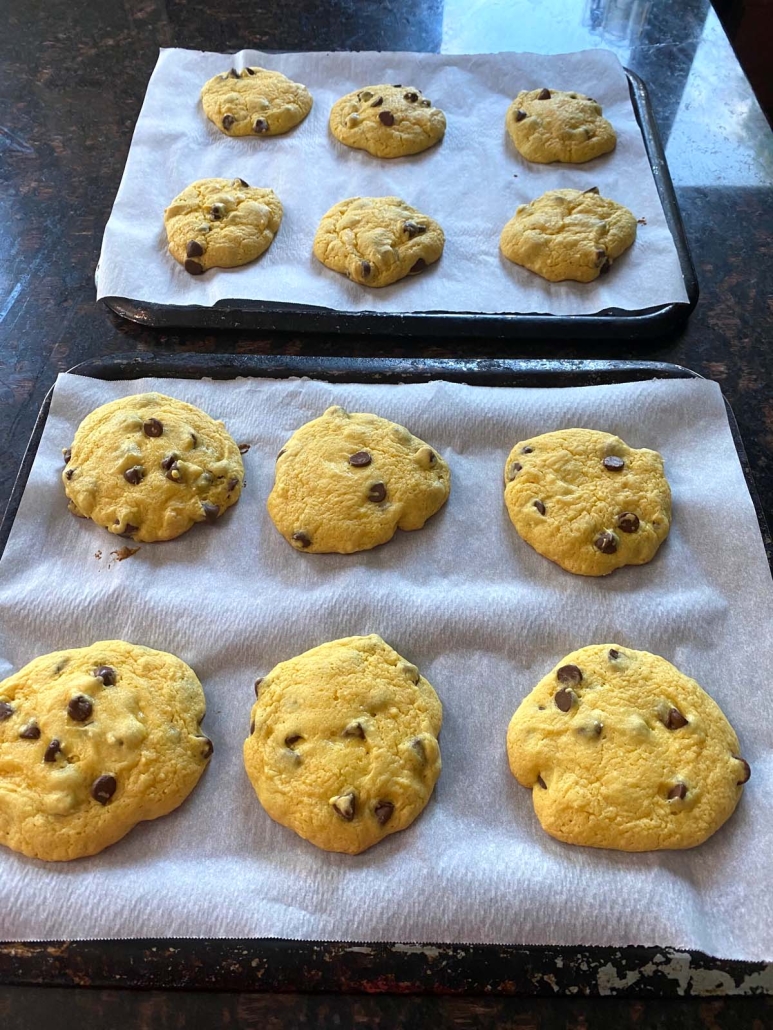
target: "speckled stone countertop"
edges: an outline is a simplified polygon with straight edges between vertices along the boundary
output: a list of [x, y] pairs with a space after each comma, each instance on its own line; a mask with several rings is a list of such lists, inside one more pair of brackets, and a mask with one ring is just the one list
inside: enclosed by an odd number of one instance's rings
[[[773, 373], [771, 288], [773, 143], [769, 128], [707, 0], [428, 0], [285, 0], [280, 4], [257, 4], [242, 0], [103, 0], [99, 3], [7, 0], [0, 54], [0, 204], [4, 258], [0, 267], [0, 396], [4, 443], [0, 455], [0, 505], [5, 505], [38, 409], [56, 374], [91, 356], [131, 352], [237, 352], [339, 356], [616, 358], [660, 360], [679, 363], [718, 381], [735, 411], [768, 519], [773, 508]], [[196, 331], [155, 332], [121, 320], [95, 304], [94, 268], [142, 99], [160, 46], [232, 51], [248, 47], [283, 50], [370, 49], [463, 52], [506, 50], [560, 52], [598, 46], [612, 49], [649, 87], [700, 284], [700, 302], [685, 329], [667, 338], [634, 344], [587, 340], [578, 343], [404, 338]], [[773, 1025], [771, 999], [465, 999], [315, 996], [192, 995], [0, 987], [0, 1024], [8, 1030], [38, 1025], [135, 1027], [190, 1026], [413, 1026], [582, 1027], [590, 1026], [729, 1027]], [[66, 951], [56, 957], [59, 984], [67, 981]], [[89, 984], [88, 970], [78, 969], [71, 982]], [[299, 970], [298, 990], [310, 989]]]

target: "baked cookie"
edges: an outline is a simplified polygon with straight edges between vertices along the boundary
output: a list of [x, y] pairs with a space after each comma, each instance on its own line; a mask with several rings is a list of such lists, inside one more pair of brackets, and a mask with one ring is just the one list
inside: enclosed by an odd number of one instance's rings
[[507, 734], [507, 750], [511, 771], [520, 784], [531, 789], [535, 812], [544, 830], [559, 840], [574, 844], [628, 851], [690, 848], [703, 843], [731, 816], [750, 775], [749, 765], [740, 756], [737, 736], [716, 702], [694, 681], [659, 656], [614, 645], [594, 645], [571, 653], [530, 692], [513, 715]]
[[607, 433], [585, 429], [565, 429], [518, 442], [509, 454], [505, 467], [505, 501], [511, 521], [521, 537], [537, 551], [570, 572], [588, 576], [603, 576], [622, 566], [643, 564], [651, 560], [668, 534], [671, 520], [671, 496], [660, 453], [652, 450], [631, 448], [619, 438]]
[[93, 855], [119, 840], [139, 822], [166, 815], [181, 804], [196, 785], [212, 753], [212, 743], [199, 729], [206, 710], [202, 686], [193, 671], [178, 657], [150, 648], [114, 640], [40, 656], [0, 683], [0, 843], [35, 859], [62, 861]]
[[552, 282], [567, 280], [590, 282], [609, 271], [611, 264], [632, 245], [636, 237], [637, 222], [633, 214], [619, 203], [600, 196], [597, 186], [583, 192], [572, 189], [550, 190], [529, 204], [519, 206], [513, 218], [505, 225], [500, 238], [500, 248], [505, 257]]
[[342, 143], [352, 148], [364, 150], [375, 156], [385, 158], [403, 157], [421, 152], [436, 144], [445, 134], [446, 122], [444, 113], [423, 96], [420, 90], [411, 86], [381, 84], [363, 88], [348, 94], [336, 101], [331, 110], [329, 122], [332, 134]]
[[376, 635], [345, 638], [324, 644], [279, 664], [255, 686], [258, 698], [251, 711], [250, 734], [244, 745], [245, 768], [263, 807], [272, 818], [324, 850], [356, 854], [411, 824], [426, 806], [442, 767], [437, 737], [442, 723], [442, 706], [433, 688], [413, 666]]
[[506, 116], [506, 127], [517, 150], [527, 160], [538, 163], [564, 162], [582, 163], [612, 151], [616, 144], [616, 133], [609, 121], [602, 116], [602, 108], [596, 101], [580, 93], [559, 91], [542, 88], [528, 91], [521, 91], [509, 107]]
[[165, 211], [164, 218], [170, 254], [192, 275], [199, 275], [213, 267], [234, 267], [250, 263], [269, 248], [280, 226], [283, 212], [281, 203], [272, 189], [250, 187], [243, 179], [214, 179], [196, 181], [179, 194]]
[[277, 461], [275, 482], [266, 505], [278, 532], [296, 549], [316, 553], [335, 552], [345, 554], [372, 548], [390, 540], [397, 529], [417, 530], [444, 505], [450, 490], [450, 469], [437, 452], [403, 427], [375, 415], [366, 413], [348, 414], [341, 406], [329, 407], [322, 416], [301, 426], [280, 451]]
[[206, 82], [201, 91], [201, 100], [205, 114], [220, 131], [229, 136], [275, 136], [285, 133], [305, 119], [312, 107], [312, 96], [306, 87], [273, 70], [252, 66], [238, 71], [233, 68], [228, 72], [218, 74]]
[[89, 414], [80, 424], [71, 447], [64, 450], [65, 467], [62, 477], [72, 514], [89, 518], [112, 533], [143, 542], [169, 540], [187, 531], [195, 522], [212, 522], [239, 499], [245, 476], [240, 451], [222, 424], [192, 405], [158, 393], [144, 393], [108, 402]]
[[318, 260], [331, 269], [344, 274], [361, 285], [377, 287], [386, 286], [408, 275], [417, 274], [440, 258], [444, 245], [444, 232], [438, 223], [397, 197], [358, 198], [340, 201], [325, 214], [315, 235], [313, 251]]

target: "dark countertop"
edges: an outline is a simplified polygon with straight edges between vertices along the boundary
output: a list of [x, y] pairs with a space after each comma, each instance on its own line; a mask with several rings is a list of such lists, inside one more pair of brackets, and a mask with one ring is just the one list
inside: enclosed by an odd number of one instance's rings
[[[773, 510], [773, 356], [767, 345], [771, 335], [773, 145], [769, 128], [707, 0], [498, 0], [428, 0], [424, 4], [399, 0], [289, 0], [264, 6], [243, 0], [103, 0], [99, 3], [7, 0], [0, 66], [0, 205], [5, 243], [0, 278], [0, 400], [5, 443], [0, 456], [0, 505], [5, 505], [38, 408], [57, 373], [93, 355], [139, 351], [211, 351], [327, 355], [640, 358], [677, 362], [717, 380], [734, 407], [767, 516]], [[591, 47], [610, 48], [649, 86], [700, 283], [701, 299], [685, 330], [664, 339], [633, 344], [588, 340], [573, 345], [512, 340], [401, 339], [199, 331], [155, 332], [121, 321], [95, 304], [93, 276], [100, 244], [157, 50], [168, 45], [228, 52], [250, 46], [260, 49], [374, 49], [464, 52], [498, 50], [568, 51]], [[751, 999], [703, 1002], [453, 999], [261, 998], [231, 995], [210, 1002], [205, 996], [145, 995], [0, 987], [0, 1017], [9, 1030], [52, 1022], [63, 1028], [87, 1023], [112, 1026], [329, 1025], [417, 1026], [432, 1019], [449, 1026], [581, 1027], [605, 1017], [618, 1026], [729, 1026], [773, 1025], [770, 1006]]]

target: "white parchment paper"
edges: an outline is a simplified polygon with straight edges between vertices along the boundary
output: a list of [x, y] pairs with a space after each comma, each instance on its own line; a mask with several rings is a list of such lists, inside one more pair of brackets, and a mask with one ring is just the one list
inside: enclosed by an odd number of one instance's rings
[[[708, 381], [677, 381], [555, 390], [482, 388], [451, 384], [380, 386], [249, 380], [226, 382], [159, 380], [108, 383], [62, 374], [15, 525], [0, 565], [0, 678], [41, 653], [115, 637], [174, 652], [194, 667], [209, 699], [205, 728], [216, 746], [210, 766], [186, 804], [166, 818], [141, 825], [99, 856], [66, 864], [44, 864], [0, 848], [0, 939], [210, 936], [318, 939], [675, 946], [746, 960], [773, 960], [773, 902], [765, 874], [773, 848], [773, 739], [769, 684], [773, 587], [751, 502], [731, 438], [719, 389]], [[691, 851], [629, 854], [568, 846], [546, 836], [533, 813], [531, 797], [508, 772], [505, 729], [518, 703], [559, 659], [577, 647], [604, 641], [659, 652], [704, 685], [736, 727], [753, 774], [734, 817], [704, 845]], [[413, 826], [357, 857], [324, 853], [267, 818], [243, 770], [241, 751], [254, 698], [252, 682], [278, 662], [329, 639], [377, 631], [427, 676], [444, 703], [443, 770], [431, 802]], [[81, 418], [102, 402], [144, 389], [160, 389], [222, 417], [237, 441], [253, 445], [245, 458], [247, 486], [237, 506], [212, 526], [200, 525], [174, 542], [148, 545], [121, 563], [109, 554], [125, 542], [67, 513], [61, 482], [62, 454]], [[384, 547], [353, 555], [305, 555], [290, 548], [270, 523], [265, 504], [273, 479], [275, 455], [295, 428], [333, 403], [380, 414], [407, 425], [446, 456], [453, 472], [450, 502], [420, 532], [400, 533]], [[599, 428], [663, 452], [674, 499], [674, 529], [653, 563], [596, 579], [572, 576], [540, 556], [518, 538], [503, 507], [502, 470], [512, 442], [537, 433], [575, 425]]]
[[[310, 53], [264, 54], [253, 50], [231, 55], [162, 49], [138, 120], [123, 177], [105, 233], [99, 267], [98, 295], [174, 305], [212, 305], [221, 299], [238, 298], [320, 306], [344, 311], [440, 311], [590, 313], [612, 307], [631, 310], [687, 300], [683, 279], [632, 108], [625, 74], [615, 54], [600, 50], [563, 55], [504, 54], [464, 56], [405, 53]], [[500, 231], [519, 206], [554, 188], [595, 186], [646, 220], [633, 247], [606, 276], [591, 284], [551, 283], [503, 258], [499, 252]], [[312, 241], [321, 218], [336, 201], [355, 196], [397, 195], [440, 222], [447, 236], [443, 258], [427, 272], [381, 289], [367, 289], [324, 267], [312, 255]], [[238, 176], [252, 185], [274, 188], [285, 208], [282, 226], [270, 250], [250, 266], [192, 277], [168, 255], [163, 210], [186, 185], [200, 178]], [[598, 100], [619, 134], [615, 152], [582, 165], [538, 165], [525, 161], [514, 148], [504, 127], [506, 109], [519, 90], [547, 84], [552, 88], [584, 92]], [[340, 144], [328, 131], [331, 105], [343, 94], [379, 81], [417, 86], [447, 113], [448, 129], [443, 141], [422, 155], [384, 161]], [[267, 139], [226, 137], [206, 119], [198, 96], [206, 79], [233, 66], [259, 65], [278, 70], [308, 86], [315, 101], [308, 119], [288, 134]]]

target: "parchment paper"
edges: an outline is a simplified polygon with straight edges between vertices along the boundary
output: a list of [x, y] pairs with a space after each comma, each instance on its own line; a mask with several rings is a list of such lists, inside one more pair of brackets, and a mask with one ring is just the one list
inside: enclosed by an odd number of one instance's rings
[[[0, 848], [0, 939], [209, 936], [408, 941], [675, 946], [746, 960], [773, 959], [773, 906], [766, 873], [773, 848], [770, 676], [773, 584], [717, 385], [701, 380], [557, 390], [480, 388], [451, 384], [376, 386], [257, 380], [100, 382], [62, 374], [18, 517], [0, 565], [0, 678], [40, 654], [116, 636], [173, 652], [192, 665], [203, 682], [209, 705], [205, 726], [216, 747], [209, 768], [188, 801], [171, 816], [141, 826], [99, 856], [66, 864], [43, 864]], [[737, 730], [753, 774], [732, 819], [700, 849], [636, 855], [568, 846], [546, 836], [533, 813], [531, 797], [508, 772], [505, 729], [520, 700], [559, 659], [578, 646], [608, 642], [658, 652], [696, 679], [717, 700]], [[443, 770], [432, 800], [413, 826], [357, 857], [323, 853], [267, 818], [243, 770], [241, 751], [254, 698], [252, 682], [278, 662], [329, 639], [377, 631], [428, 677], [444, 703]], [[212, 526], [200, 525], [174, 542], [147, 546], [122, 563], [109, 553], [126, 542], [68, 514], [61, 482], [62, 454], [81, 418], [101, 402], [144, 389], [160, 389], [222, 417], [237, 441], [253, 445], [245, 458], [247, 487], [236, 507]], [[384, 547], [350, 556], [301, 554], [287, 546], [265, 512], [277, 452], [295, 428], [333, 403], [394, 418], [437, 447], [453, 469], [450, 500], [421, 532], [400, 533]], [[575, 425], [599, 428], [663, 452], [674, 498], [674, 525], [654, 562], [597, 579], [571, 576], [533, 551], [513, 531], [502, 500], [502, 469], [512, 443], [526, 436]]]
[[[321, 306], [338, 310], [590, 313], [612, 307], [634, 310], [687, 299], [674, 244], [668, 229], [631, 104], [626, 76], [615, 54], [600, 50], [564, 55], [506, 54], [463, 56], [404, 53], [318, 53], [264, 54], [252, 50], [230, 55], [162, 49], [137, 124], [121, 185], [105, 233], [99, 267], [98, 297], [115, 296], [161, 304], [210, 305], [229, 297]], [[632, 249], [594, 284], [550, 283], [499, 255], [499, 234], [518, 206], [553, 188], [596, 186], [646, 220]], [[312, 241], [322, 215], [337, 201], [355, 196], [397, 195], [440, 222], [447, 236], [443, 258], [427, 272], [382, 289], [367, 289], [324, 267], [312, 256]], [[284, 220], [271, 248], [253, 265], [192, 277], [168, 255], [162, 212], [182, 189], [197, 178], [238, 176], [252, 185], [273, 187], [284, 206]], [[583, 91], [600, 102], [619, 135], [615, 152], [582, 165], [539, 165], [527, 162], [515, 150], [504, 128], [505, 111], [519, 90], [548, 84], [552, 88]], [[443, 141], [422, 155], [383, 161], [345, 146], [333, 138], [327, 126], [331, 105], [344, 93], [377, 82], [414, 84], [445, 111], [449, 127]], [[315, 102], [308, 118], [289, 134], [271, 138], [228, 138], [207, 121], [198, 98], [202, 84], [215, 73], [252, 64], [276, 69], [308, 85]]]

